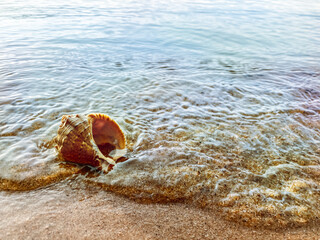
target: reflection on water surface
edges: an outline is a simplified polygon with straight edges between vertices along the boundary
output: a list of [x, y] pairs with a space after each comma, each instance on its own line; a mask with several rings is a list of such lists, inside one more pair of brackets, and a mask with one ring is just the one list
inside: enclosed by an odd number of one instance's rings
[[[8, 1], [0, 4], [4, 14], [0, 16], [0, 54], [0, 137], [0, 189], [5, 190], [28, 190], [45, 186], [69, 178], [81, 187], [84, 181], [141, 201], [188, 201], [200, 206], [220, 206], [225, 217], [252, 226], [272, 226], [302, 225], [320, 218], [319, 185], [320, 177], [319, 154], [319, 80], [320, 74], [318, 41], [319, 11], [315, 0], [302, 5], [298, 2], [247, 1], [185, 2], [174, 3], [163, 1], [146, 4], [139, 2], [108, 3], [73, 1], [68, 4], [58, 1], [48, 6], [36, 1], [33, 5], [18, 1], [14, 3]], [[100, 112], [112, 116], [125, 131], [128, 144], [127, 161], [120, 163], [108, 174], [82, 169], [78, 166], [61, 164], [50, 142], [55, 136], [63, 114]]]

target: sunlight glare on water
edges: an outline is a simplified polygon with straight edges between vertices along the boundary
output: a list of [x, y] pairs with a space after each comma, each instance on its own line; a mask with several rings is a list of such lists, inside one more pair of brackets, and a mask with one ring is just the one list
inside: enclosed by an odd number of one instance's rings
[[154, 202], [165, 201], [187, 201], [204, 207], [219, 206], [225, 218], [253, 226], [277, 226], [302, 225], [318, 219], [320, 215], [320, 152], [319, 147], [320, 47], [320, 4], [317, 0], [299, 1], [238, 1], [232, 0], [210, 1], [86, 1], [76, 0], [67, 2], [58, 0], [50, 3], [39, 1], [1, 1], [0, 9], [0, 190], [29, 190], [59, 181], [73, 174], [75, 167], [65, 168], [57, 160], [57, 152], [49, 143], [56, 136], [62, 115], [98, 112], [107, 114], [116, 120], [125, 132], [128, 146], [127, 161], [119, 164], [108, 174], [100, 173], [91, 178], [79, 177], [79, 181], [99, 185], [103, 188], [123, 194], [131, 198]]

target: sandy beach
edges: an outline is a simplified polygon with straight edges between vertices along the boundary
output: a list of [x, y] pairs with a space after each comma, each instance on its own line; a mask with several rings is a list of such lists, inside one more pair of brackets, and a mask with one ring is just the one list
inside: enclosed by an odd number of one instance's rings
[[247, 239], [319, 239], [319, 227], [314, 227], [277, 230], [272, 230], [248, 228], [232, 222], [226, 221], [213, 212], [180, 203], [158, 204], [141, 204], [120, 196], [107, 192], [95, 187], [84, 190], [77, 187], [67, 187], [63, 184], [57, 184], [46, 188], [28, 192], [1, 193], [1, 200], [0, 239]]
[[0, 0], [0, 240], [53, 239], [118, 239], [180, 239], [245, 239], [283, 239], [320, 240], [320, 49], [320, 0], [221, 0], [217, 1], [201, 0], [193, 1], [89, 0], [22, 1]]

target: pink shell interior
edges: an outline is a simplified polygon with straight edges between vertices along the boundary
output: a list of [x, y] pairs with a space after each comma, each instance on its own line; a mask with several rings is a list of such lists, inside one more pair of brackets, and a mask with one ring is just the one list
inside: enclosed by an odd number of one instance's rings
[[124, 135], [118, 124], [113, 120], [106, 115], [102, 114], [89, 114], [88, 116], [92, 124], [92, 135], [94, 140], [102, 154], [106, 156], [109, 156], [110, 152], [116, 149], [124, 149], [126, 144]]

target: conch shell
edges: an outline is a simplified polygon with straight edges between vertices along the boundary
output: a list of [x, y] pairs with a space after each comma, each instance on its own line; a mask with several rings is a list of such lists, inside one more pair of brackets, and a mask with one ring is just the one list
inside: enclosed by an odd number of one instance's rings
[[98, 114], [80, 115], [79, 114], [73, 115], [64, 115], [62, 118], [61, 124], [58, 130], [58, 134], [55, 140], [56, 144], [56, 148], [63, 160], [80, 164], [90, 165], [96, 167], [100, 167], [111, 164], [111, 165], [115, 165], [117, 159], [125, 154], [126, 141], [123, 133], [118, 124], [108, 116], [104, 114], [96, 113]]

